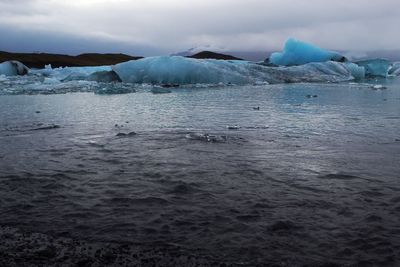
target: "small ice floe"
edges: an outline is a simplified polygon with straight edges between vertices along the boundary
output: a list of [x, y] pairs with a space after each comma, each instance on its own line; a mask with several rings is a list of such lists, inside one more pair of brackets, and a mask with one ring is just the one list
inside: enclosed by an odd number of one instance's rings
[[388, 88], [382, 85], [374, 85], [370, 87], [374, 90], [383, 90]]
[[227, 136], [223, 135], [214, 135], [198, 133], [190, 133], [186, 135], [186, 138], [192, 140], [197, 140], [201, 141], [217, 143], [222, 142], [226, 142], [227, 140]]
[[133, 132], [125, 133], [120, 132], [115, 135], [118, 137], [129, 137], [134, 136], [138, 133], [131, 131]]
[[305, 96], [308, 98], [316, 98], [319, 96], [317, 95], [311, 95], [309, 94]]
[[45, 130], [56, 129], [61, 128], [61, 126], [56, 124], [52, 124], [52, 125], [37, 127], [38, 128], [29, 129], [32, 131]]
[[255, 81], [253, 85], [256, 86], [261, 86], [270, 84], [266, 81], [256, 81], [256, 83]]
[[227, 129], [230, 130], [237, 130], [241, 128], [240, 126], [236, 125], [230, 125], [232, 126], [227, 126]]

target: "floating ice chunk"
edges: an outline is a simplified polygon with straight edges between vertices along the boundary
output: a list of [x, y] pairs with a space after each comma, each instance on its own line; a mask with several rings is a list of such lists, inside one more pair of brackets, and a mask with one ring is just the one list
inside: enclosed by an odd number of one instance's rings
[[25, 75], [29, 72], [29, 68], [25, 66], [25, 65], [18, 61], [7, 61], [0, 64], [0, 74], [7, 76]]
[[231, 130], [239, 130], [241, 127], [237, 125], [231, 125], [226, 127], [228, 128], [226, 129]]
[[382, 59], [372, 59], [368, 60], [365, 60], [356, 62], [356, 64], [365, 68], [365, 75], [368, 76], [374, 76], [387, 77], [392, 64], [388, 60]]
[[272, 53], [268, 61], [273, 64], [283, 66], [287, 66], [300, 65], [312, 62], [324, 62], [329, 60], [342, 62], [346, 61], [346, 58], [339, 54], [339, 53], [322, 49], [314, 45], [291, 38], [289, 38], [285, 43], [283, 52]]
[[217, 143], [226, 142], [227, 140], [227, 136], [223, 135], [213, 135], [205, 133], [206, 134], [200, 133], [190, 133], [186, 135], [186, 138], [190, 140], [197, 140], [207, 142]]
[[385, 86], [381, 85], [374, 85], [373, 84], [372, 89], [377, 90], [382, 90], [387, 89]]

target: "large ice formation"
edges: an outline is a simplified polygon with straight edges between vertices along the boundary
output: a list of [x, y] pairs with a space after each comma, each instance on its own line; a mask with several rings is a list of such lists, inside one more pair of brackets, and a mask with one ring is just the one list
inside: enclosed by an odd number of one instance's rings
[[6, 61], [2, 63], [0, 63], [0, 75], [2, 74], [8, 76], [22, 75], [26, 75], [29, 71], [29, 68], [27, 67], [22, 63], [18, 61]]
[[286, 66], [301, 65], [312, 62], [325, 62], [330, 60], [335, 61], [343, 62], [347, 59], [336, 52], [322, 49], [312, 44], [304, 42], [291, 38], [289, 38], [286, 42], [284, 46], [283, 52], [278, 52], [270, 54], [269, 62], [276, 65], [282, 66]]
[[192, 84], [199, 83], [210, 84], [223, 83], [246, 84], [251, 81], [251, 76], [248, 63], [244, 61], [226, 61], [210, 59], [206, 59], [202, 60], [182, 57], [180, 56], [163, 56], [159, 57], [152, 57], [121, 63], [116, 65], [112, 68], [116, 72], [123, 82], [138, 83], [171, 84]]
[[376, 59], [364, 60], [356, 62], [356, 64], [365, 68], [365, 72], [366, 76], [376, 76], [387, 77], [388, 74], [392, 64], [391, 62], [385, 59], [381, 59]]
[[338, 82], [351, 80], [356, 78], [352, 75], [359, 76], [363, 69], [354, 64], [334, 62], [312, 63], [299, 66], [285, 67], [270, 67], [246, 61], [228, 61], [209, 59], [205, 59], [201, 60], [176, 56], [164, 56], [162, 57], [152, 57], [121, 63], [113, 66], [113, 70], [116, 72], [123, 82], [128, 83], [171, 84], [218, 84], [218, 83], [243, 85], [244, 84], [252, 84], [260, 82], [276, 83], [289, 82]]

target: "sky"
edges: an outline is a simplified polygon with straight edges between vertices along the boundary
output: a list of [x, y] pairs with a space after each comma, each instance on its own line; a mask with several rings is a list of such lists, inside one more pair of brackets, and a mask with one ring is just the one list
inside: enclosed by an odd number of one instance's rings
[[400, 0], [394, 0], [251, 0], [0, 0], [0, 50], [16, 52], [43, 52], [77, 54], [85, 52], [118, 52], [145, 56], [169, 54], [184, 51], [193, 47], [204, 47], [217, 51], [279, 51], [287, 38], [292, 37], [313, 43], [325, 48], [337, 50], [365, 51], [376, 50], [393, 50], [400, 49], [400, 36], [398, 28], [400, 24]]

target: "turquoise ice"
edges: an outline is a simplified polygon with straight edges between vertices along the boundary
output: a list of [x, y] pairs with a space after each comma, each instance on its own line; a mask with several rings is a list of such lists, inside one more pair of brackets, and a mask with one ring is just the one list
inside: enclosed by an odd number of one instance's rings
[[22, 75], [27, 74], [29, 70], [25, 65], [18, 61], [4, 61], [6, 62], [0, 63], [0, 75], [11, 76]]
[[283, 52], [272, 53], [269, 59], [270, 63], [281, 66], [286, 66], [301, 65], [312, 62], [325, 62], [330, 60], [343, 62], [345, 59], [343, 56], [336, 52], [322, 49], [312, 44], [297, 40], [293, 38], [289, 38], [286, 42], [284, 46]]
[[283, 67], [270, 67], [246, 61], [203, 59], [195, 59], [176, 56], [163, 56], [161, 57], [151, 57], [118, 64], [112, 68], [116, 72], [123, 82], [127, 83], [168, 84], [235, 84], [239, 85], [254, 84], [259, 82], [276, 83], [315, 82], [340, 82], [352, 80], [359, 77], [363, 69], [354, 64], [331, 62], [311, 63], [299, 66]]

